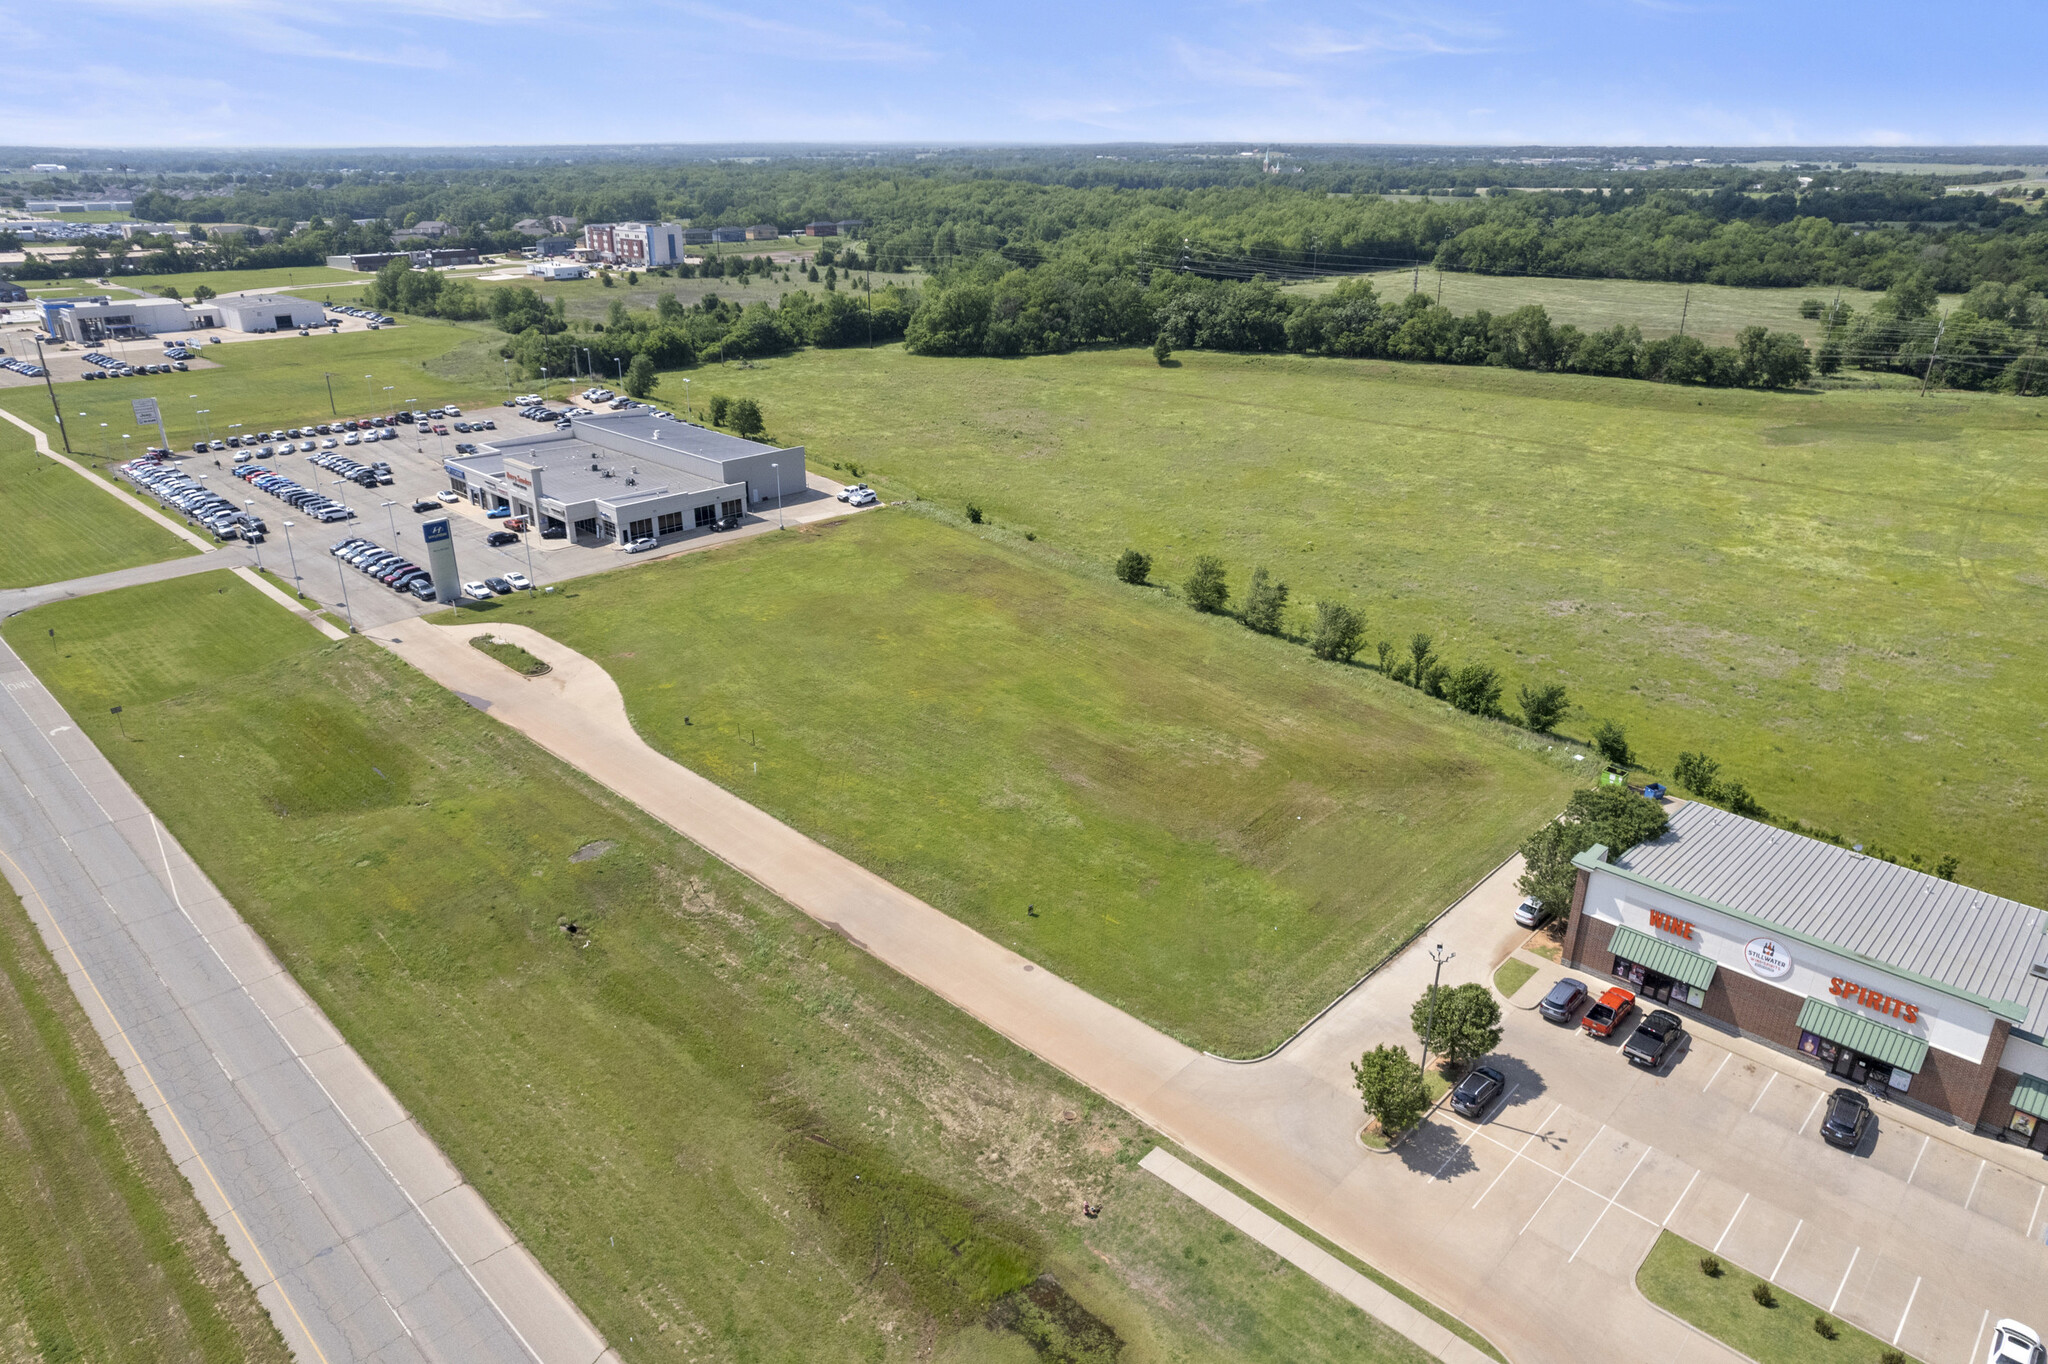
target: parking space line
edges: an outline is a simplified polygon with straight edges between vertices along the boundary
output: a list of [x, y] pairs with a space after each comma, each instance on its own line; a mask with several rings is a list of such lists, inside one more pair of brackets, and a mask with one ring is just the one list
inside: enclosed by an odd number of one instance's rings
[[1702, 1087], [1702, 1094], [1706, 1091], [1718, 1077], [1733, 1053], [1724, 1053], [1723, 1060], [1710, 1078], [1706, 1085]]
[[1931, 1143], [1931, 1133], [1923, 1137], [1923, 1145], [1915, 1160], [1907, 1178], [1906, 1182], [1909, 1186], [1917, 1172], [1918, 1166], [1926, 1151]]
[[1977, 1353], [1985, 1327], [1988, 1323], [1988, 1307], [1980, 1319], [1980, 1325], [1970, 1353], [1968, 1358], [1973, 1363], [1980, 1357]]
[[1568, 1260], [1568, 1264], [1576, 1260], [1576, 1256], [1590, 1238], [1607, 1211], [1613, 1208], [1620, 1194], [1646, 1159], [1652, 1148], [1646, 1146], [1635, 1165], [1607, 1201], [1586, 1232]]
[[1835, 1295], [1831, 1298], [1828, 1310], [1832, 1314], [1844, 1290], [1857, 1259], [1860, 1255], [1860, 1245], [1852, 1249], [1852, 1257], [1837, 1288]]
[[1765, 1086], [1761, 1089], [1749, 1108], [1748, 1112], [1753, 1113], [1774, 1082], [1778, 1073], [1774, 1069], [1767, 1078]]
[[1795, 1135], [1803, 1135], [1805, 1127], [1810, 1121], [1821, 1105], [1824, 1095], [1817, 1094], [1813, 1105], [1795, 1133]]
[[1741, 1212], [1745, 1207], [1750, 1195], [1745, 1193], [1721, 1236], [1716, 1242], [1713, 1249], [1715, 1253], [1719, 1251], [1727, 1236], [1731, 1231]]
[[1685, 1188], [1661, 1223], [1659, 1227], [1668, 1227], [1671, 1219], [1676, 1213], [1699, 1176], [1700, 1171], [1695, 1169]]
[[1895, 1346], [1903, 1334], [1903, 1330], [1917, 1295], [1922, 1279], [1916, 1275], [1915, 1283], [1891, 1343]]
[[2037, 1200], [2033, 1213], [2030, 1217], [2026, 1234], [2029, 1240], [2032, 1236], [2034, 1225], [2038, 1219], [2042, 1200], [2042, 1195], [2048, 1192], [2048, 1185], [2041, 1185], [2037, 1190]]
[[1795, 1225], [1794, 1231], [1788, 1239], [1787, 1245], [1781, 1253], [1780, 1260], [1775, 1264], [1769, 1279], [1776, 1281], [1783, 1264], [1799, 1233], [1803, 1226], [1803, 1217]]
[[1974, 1198], [1974, 1194], [1979, 1186], [1985, 1168], [1988, 1163], [1987, 1159], [1980, 1159], [1980, 1167], [1973, 1180], [1971, 1188], [1962, 1207], [1967, 1213]]
[[1606, 1130], [1603, 1123], [1594, 1136], [1586, 1145], [1563, 1174], [1557, 1177], [1557, 1181], [1522, 1228], [1517, 1237], [1524, 1235], [1559, 1187], [1568, 1182], [1576, 1184], [1570, 1177], [1577, 1164], [1589, 1153], [1601, 1134]]
[[[1434, 1182], [1458, 1151], [1464, 1149], [1470, 1139], [1478, 1134], [1483, 1124], [1476, 1124], [1469, 1132], [1465, 1132], [1433, 1173], [1425, 1182]], [[1494, 1110], [1494, 1117], [1504, 1112], [1519, 1087], [1518, 1083], [1511, 1087]]]
[[[1526, 1151], [1526, 1146], [1534, 1141], [1539, 1133], [1562, 1108], [1562, 1104], [1558, 1103], [1542, 1121], [1535, 1125], [1520, 1149]], [[1473, 1204], [1472, 1209], [1476, 1208], [1500, 1181], [1515, 1166], [1515, 1160], [1511, 1159], [1509, 1165], [1502, 1170], [1495, 1179]], [[1514, 1154], [1519, 1157], [1522, 1152], [1518, 1151]]]

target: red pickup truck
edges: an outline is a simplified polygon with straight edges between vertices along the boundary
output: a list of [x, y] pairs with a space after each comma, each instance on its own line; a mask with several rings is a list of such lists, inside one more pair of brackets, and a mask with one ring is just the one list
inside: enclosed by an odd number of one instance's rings
[[1636, 996], [1630, 991], [1617, 987], [1607, 990], [1582, 1018], [1582, 1026], [1588, 1034], [1605, 1038], [1611, 1036], [1635, 1010]]

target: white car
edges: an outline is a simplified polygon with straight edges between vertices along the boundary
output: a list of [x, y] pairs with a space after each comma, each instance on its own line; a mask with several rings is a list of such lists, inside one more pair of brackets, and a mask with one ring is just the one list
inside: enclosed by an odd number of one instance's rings
[[635, 554], [652, 550], [657, 547], [657, 540], [652, 537], [642, 537], [632, 541], [625, 547], [625, 551], [630, 554]]
[[446, 417], [460, 417], [463, 415], [462, 411], [459, 407], [449, 406], [442, 409]]
[[531, 406], [539, 404], [543, 401], [539, 394], [519, 395], [516, 399], [517, 404], [521, 406]]
[[452, 504], [462, 500], [461, 495], [451, 490], [446, 489], [436, 492], [436, 498], [444, 504]]
[[1514, 920], [1520, 927], [1533, 929], [1541, 925], [1548, 916], [1541, 899], [1531, 896], [1523, 899], [1514, 912]]
[[1986, 1364], [2042, 1364], [2048, 1357], [2040, 1337], [2033, 1329], [2015, 1320], [2005, 1319], [1996, 1324]]
[[336, 449], [338, 442], [331, 437], [320, 439], [319, 444], [320, 449], [327, 450]]
[[850, 501], [853, 496], [858, 493], [868, 493], [872, 491], [864, 482], [844, 487], [836, 498], [841, 501]]
[[343, 444], [347, 446], [358, 446], [362, 443], [359, 433], [350, 433], [343, 439]]
[[499, 575], [516, 590], [522, 591], [529, 590], [532, 586], [531, 582], [520, 573], [513, 571]]
[[495, 594], [483, 582], [474, 581], [464, 583], [462, 589], [464, 594], [469, 597], [480, 600], [493, 598]]
[[878, 496], [870, 489], [863, 488], [850, 493], [846, 500], [850, 507], [859, 508], [874, 505], [879, 502]]

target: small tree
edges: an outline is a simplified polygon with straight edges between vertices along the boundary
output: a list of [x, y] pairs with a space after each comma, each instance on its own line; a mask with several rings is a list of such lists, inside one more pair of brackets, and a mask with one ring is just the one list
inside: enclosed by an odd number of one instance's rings
[[1165, 365], [1171, 356], [1171, 347], [1163, 330], [1155, 339], [1152, 348], [1152, 352], [1158, 364]]
[[1316, 605], [1314, 622], [1310, 630], [1309, 647], [1317, 658], [1344, 663], [1351, 662], [1364, 644], [1365, 624], [1362, 615], [1342, 603], [1319, 601]]
[[627, 274], [627, 281], [628, 285], [637, 285], [640, 280], [638, 272], [629, 270]]
[[760, 434], [765, 428], [762, 414], [758, 403], [752, 397], [743, 397], [734, 401], [729, 411], [732, 426], [736, 434], [749, 438]]
[[984, 513], [978, 505], [973, 503], [968, 503], [965, 508], [965, 514], [970, 524], [980, 525], [984, 520]]
[[627, 370], [624, 382], [627, 393], [634, 398], [644, 398], [658, 386], [659, 378], [653, 361], [647, 354], [636, 354]]
[[1355, 1084], [1361, 1095], [1365, 1111], [1378, 1121], [1381, 1131], [1390, 1136], [1414, 1125], [1428, 1108], [1427, 1090], [1420, 1067], [1404, 1048], [1391, 1045], [1381, 1045], [1366, 1053], [1352, 1066]]
[[1602, 720], [1593, 730], [1592, 739], [1594, 747], [1607, 762], [1623, 768], [1634, 766], [1635, 757], [1627, 741], [1624, 728], [1613, 720]]
[[1378, 666], [1383, 675], [1391, 675], [1390, 662], [1393, 646], [1390, 640], [1380, 640], [1377, 645]]
[[1528, 728], [1539, 733], [1548, 733], [1570, 708], [1566, 687], [1558, 682], [1534, 687], [1524, 685], [1519, 689], [1518, 702]]
[[1126, 549], [1119, 557], [1113, 570], [1120, 581], [1133, 585], [1145, 585], [1148, 580], [1152, 561], [1150, 556], [1135, 549]]
[[1409, 674], [1412, 685], [1419, 687], [1423, 686], [1429, 664], [1433, 661], [1434, 656], [1432, 652], [1433, 642], [1429, 633], [1417, 632], [1411, 638], [1409, 645], [1412, 661]]
[[1702, 753], [1688, 752], [1679, 753], [1673, 767], [1673, 780], [1682, 789], [1701, 798], [1711, 800], [1719, 798], [1721, 790], [1718, 775], [1720, 768], [1719, 762]]
[[714, 426], [725, 426], [731, 407], [731, 398], [722, 394], [714, 394], [707, 399], [707, 413]]
[[[1411, 1011], [1411, 1024], [1428, 1051], [1459, 1069], [1490, 1053], [1501, 1042], [1500, 1008], [1491, 991], [1476, 982], [1454, 987], [1428, 986]], [[1434, 1022], [1430, 1014], [1434, 1001]]]
[[1204, 554], [1196, 559], [1193, 570], [1183, 584], [1183, 590], [1190, 604], [1197, 610], [1210, 613], [1219, 613], [1224, 610], [1229, 598], [1225, 567], [1221, 560]]
[[1283, 582], [1274, 582], [1265, 567], [1258, 567], [1253, 572], [1241, 612], [1241, 618], [1246, 626], [1260, 633], [1279, 634], [1282, 628], [1284, 610], [1289, 594], [1288, 586]]
[[193, 291], [193, 301], [202, 303], [216, 297], [216, 291], [209, 286], [204, 284], [196, 285]]
[[599, 273], [602, 286], [607, 289], [614, 287], [614, 279], [609, 269], [601, 269]]
[[1448, 675], [1443, 685], [1443, 695], [1456, 708], [1476, 715], [1493, 716], [1500, 714], [1499, 701], [1503, 685], [1496, 668], [1475, 662], [1463, 666]]

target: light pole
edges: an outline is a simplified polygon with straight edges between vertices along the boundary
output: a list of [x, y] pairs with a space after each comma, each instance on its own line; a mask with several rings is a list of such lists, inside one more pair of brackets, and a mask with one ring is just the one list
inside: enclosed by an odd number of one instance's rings
[[390, 510], [397, 504], [392, 500], [384, 500], [381, 505], [386, 509], [394, 540], [399, 537], [395, 524], [395, 513]]
[[787, 528], [784, 521], [781, 477], [779, 471], [779, 463], [771, 463], [771, 468], [776, 471], [777, 489], [778, 529]]
[[548, 368], [543, 365], [540, 369], [540, 374], [543, 381], [542, 390], [542, 397], [544, 403], [549, 395], [548, 374]]
[[287, 540], [288, 554], [291, 563], [295, 595], [303, 601], [304, 595], [300, 585], [301, 580], [296, 568], [295, 551], [290, 533], [294, 525], [292, 521], [286, 520], [281, 523]]
[[43, 351], [41, 337], [38, 335], [35, 342], [38, 354], [38, 367], [42, 369], [46, 382], [46, 388], [53, 406], [53, 414], [60, 429], [60, 434], [67, 454], [71, 453], [68, 438], [68, 429], [65, 425]]
[[[251, 546], [255, 553], [259, 573], [264, 570], [261, 561], [260, 542], [252, 542]], [[253, 499], [244, 499], [245, 509], [253, 509]]]
[[[209, 443], [214, 437], [213, 429], [209, 419], [205, 424]], [[210, 417], [210, 409], [199, 409], [195, 411], [195, 418], [200, 417]]]
[[691, 381], [687, 378], [682, 379], [685, 389], [685, 397], [686, 419], [691, 418], [690, 394], [689, 385]]
[[346, 566], [339, 557], [330, 556], [336, 567], [338, 580], [343, 598], [344, 611], [348, 622], [351, 633], [356, 633], [357, 629], [352, 613], [352, 609], [346, 589]]
[[371, 383], [372, 375], [366, 373], [364, 377], [366, 382], [366, 402], [374, 404], [374, 391]]
[[1447, 952], [1439, 942], [1431, 948], [1429, 955], [1436, 965], [1435, 978], [1430, 998], [1431, 1002], [1428, 1022], [1425, 1030], [1421, 1068], [1426, 1079], [1429, 1050], [1433, 1037], [1433, 1029], [1438, 999], [1440, 994], [1441, 973], [1444, 965], [1456, 956], [1456, 952]]
[[[338, 490], [349, 481], [344, 479], [333, 479], [327, 481], [330, 486], [335, 486]], [[346, 495], [344, 491], [339, 498], [345, 510], [351, 510], [346, 502]]]
[[338, 416], [338, 409], [335, 403], [331, 380], [331, 373], [323, 372], [323, 377], [326, 383], [330, 401], [331, 414]]
[[[534, 576], [535, 571], [531, 555], [531, 541], [530, 534], [522, 534], [521, 538], [525, 549], [528, 563], [528, 589], [530, 593], [538, 591]], [[535, 521], [541, 520], [544, 514], [537, 504], [535, 510]]]

